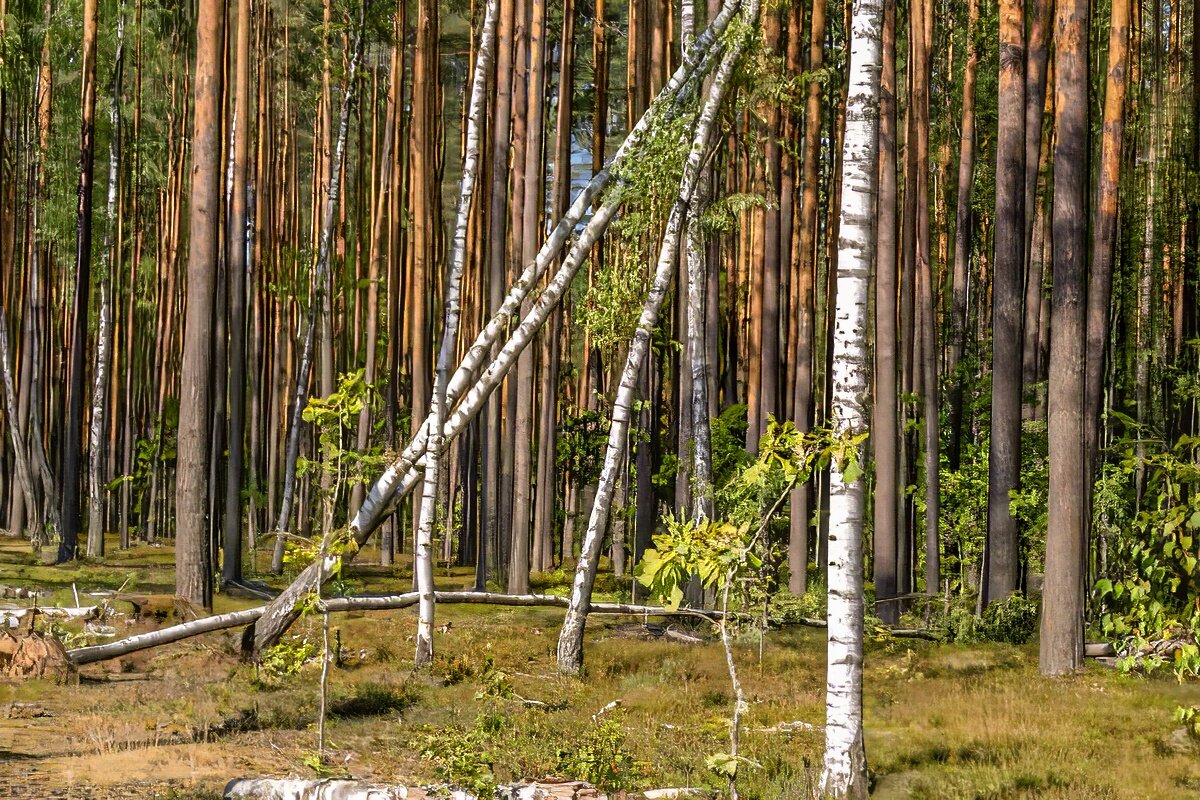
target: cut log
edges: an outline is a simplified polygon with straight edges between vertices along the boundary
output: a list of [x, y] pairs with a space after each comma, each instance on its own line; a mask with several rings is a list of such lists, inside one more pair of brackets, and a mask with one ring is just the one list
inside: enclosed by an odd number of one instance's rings
[[1090, 642], [1085, 644], [1085, 649], [1084, 656], [1090, 658], [1113, 657], [1117, 655], [1116, 649], [1109, 642]]
[[425, 792], [415, 793], [402, 786], [385, 786], [350, 780], [250, 779], [233, 779], [225, 786], [224, 798], [242, 798], [257, 800], [413, 800], [426, 797]]

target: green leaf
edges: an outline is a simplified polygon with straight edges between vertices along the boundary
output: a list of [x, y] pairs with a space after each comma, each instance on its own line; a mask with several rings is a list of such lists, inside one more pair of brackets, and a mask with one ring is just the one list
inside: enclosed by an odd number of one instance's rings
[[706, 757], [705, 764], [707, 769], [718, 774], [731, 779], [736, 776], [738, 765], [738, 758], [727, 753], [717, 753]]
[[842, 478], [844, 483], [849, 484], [853, 484], [862, 476], [863, 472], [856, 459], [848, 458], [845, 463], [842, 472]]

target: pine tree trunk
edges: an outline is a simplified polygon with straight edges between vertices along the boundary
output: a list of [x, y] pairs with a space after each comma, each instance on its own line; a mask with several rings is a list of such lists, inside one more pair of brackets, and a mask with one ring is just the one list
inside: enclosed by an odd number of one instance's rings
[[985, 555], [984, 604], [1003, 599], [1017, 588], [1018, 546], [1016, 522], [1010, 511], [1010, 492], [1018, 487], [1021, 461], [1021, 351], [1023, 315], [1025, 158], [1024, 137], [1024, 23], [1023, 0], [1000, 0], [1000, 64], [998, 116], [995, 250], [992, 297], [992, 425], [989, 453], [988, 531]]
[[85, 395], [85, 366], [91, 282], [92, 218], [92, 197], [94, 166], [95, 110], [96, 100], [97, 0], [84, 0], [82, 11], [83, 23], [80, 69], [82, 87], [79, 178], [77, 195], [76, 266], [71, 317], [72, 323], [69, 356], [66, 423], [63, 436], [61, 530], [61, 538], [57, 561], [62, 562], [75, 559], [81, 518], [80, 498], [83, 443], [82, 433]]
[[895, 45], [896, 23], [894, 6], [888, 3], [885, 7], [882, 34], [882, 65], [880, 93], [878, 222], [876, 236], [875, 376], [872, 433], [875, 467], [874, 508], [874, 577], [876, 588], [876, 615], [886, 623], [896, 624], [901, 610], [898, 598], [898, 538], [899, 486], [897, 354], [897, 195]]
[[1088, 3], [1084, 0], [1057, 0], [1055, 43], [1056, 139], [1054, 173], [1053, 250], [1054, 254], [1049, 405], [1048, 414], [1050, 476], [1049, 483], [1046, 561], [1039, 665], [1044, 675], [1068, 674], [1082, 668], [1085, 561], [1086, 557], [1085, 498], [1084, 384], [1085, 284], [1087, 247], [1088, 33]]
[[249, 169], [250, 113], [250, 0], [238, 0], [236, 38], [234, 104], [232, 126], [234, 141], [230, 156], [232, 161], [232, 180], [227, 241], [229, 304], [229, 333], [227, 359], [229, 370], [227, 454], [222, 530], [222, 584], [238, 583], [242, 578], [242, 490], [245, 454], [246, 364], [246, 277], [250, 268], [247, 184]]
[[176, 481], [177, 524], [176, 541], [176, 594], [202, 608], [212, 608], [212, 562], [206, 521], [209, 435], [213, 300], [218, 257], [221, 159], [221, 73], [225, 4], [216, 0], [201, 0], [198, 19], [195, 84], [192, 184], [190, 206], [188, 275], [185, 318], [187, 326], [180, 379], [180, 408]]

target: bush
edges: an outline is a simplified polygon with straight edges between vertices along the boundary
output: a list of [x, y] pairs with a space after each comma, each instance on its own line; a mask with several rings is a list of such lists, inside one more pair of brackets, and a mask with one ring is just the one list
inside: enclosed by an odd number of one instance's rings
[[1039, 604], [1037, 600], [1024, 597], [1021, 593], [1015, 593], [1004, 600], [992, 603], [984, 610], [981, 633], [987, 640], [1019, 645], [1025, 644], [1033, 635], [1038, 625]]

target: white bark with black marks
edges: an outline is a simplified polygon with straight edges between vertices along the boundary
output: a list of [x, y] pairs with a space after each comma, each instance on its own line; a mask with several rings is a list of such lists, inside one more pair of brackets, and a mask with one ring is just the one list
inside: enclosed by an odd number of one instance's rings
[[[854, 0], [848, 90], [846, 102], [836, 300], [831, 371], [833, 428], [835, 435], [845, 437], [866, 431], [870, 367], [868, 346], [868, 291], [875, 251], [874, 223], [878, 141], [878, 117], [882, 47], [882, 0]], [[826, 743], [820, 792], [828, 798], [866, 798], [868, 789], [863, 732], [862, 684], [864, 628], [863, 542], [865, 481], [860, 474], [854, 481], [846, 481], [836, 458], [830, 469], [828, 584], [828, 655], [826, 705]]]

